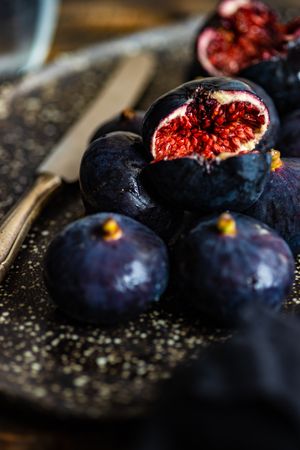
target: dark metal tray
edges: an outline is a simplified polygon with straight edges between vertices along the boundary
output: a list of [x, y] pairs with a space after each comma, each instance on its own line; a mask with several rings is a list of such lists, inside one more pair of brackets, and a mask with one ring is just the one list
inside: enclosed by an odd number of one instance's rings
[[[105, 328], [79, 325], [70, 321], [58, 312], [50, 300], [43, 284], [42, 271], [43, 255], [50, 240], [65, 225], [83, 214], [78, 185], [65, 188], [52, 202], [34, 226], [5, 282], [0, 288], [0, 395], [14, 404], [64, 417], [74, 417], [91, 419], [132, 417], [144, 413], [156, 397], [158, 383], [170, 375], [175, 366], [196, 355], [200, 348], [213, 341], [225, 339], [226, 334], [223, 330], [206, 328], [196, 319], [189, 319], [160, 306], [141, 316], [136, 320], [114, 328]], [[71, 124], [83, 111], [105, 80], [121, 55], [145, 49], [152, 49], [158, 56], [157, 73], [149, 89], [138, 106], [145, 109], [158, 96], [182, 82], [186, 66], [191, 56], [193, 35], [200, 22], [200, 17], [180, 25], [138, 34], [134, 36], [95, 47], [68, 57], [17, 84], [3, 83], [0, 87], [0, 128], [1, 132], [0, 153], [0, 218], [30, 184], [34, 176], [34, 169]], [[300, 284], [298, 274], [295, 286], [287, 306], [295, 312], [300, 301]]]

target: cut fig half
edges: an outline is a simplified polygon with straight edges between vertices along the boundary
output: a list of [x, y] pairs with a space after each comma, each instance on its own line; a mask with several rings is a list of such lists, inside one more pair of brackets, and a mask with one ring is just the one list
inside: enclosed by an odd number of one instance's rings
[[284, 52], [284, 45], [286, 42], [284, 26], [279, 23], [277, 16], [274, 11], [262, 2], [245, 0], [241, 1], [233, 0], [224, 0], [219, 4], [213, 21], [202, 28], [197, 39], [197, 55], [200, 62], [209, 74], [214, 75], [234, 75], [240, 72], [244, 68], [258, 61], [269, 59], [281, 52]]
[[153, 135], [151, 145], [151, 151], [155, 161], [175, 159], [185, 156], [200, 157], [204, 159], [211, 160], [225, 153], [232, 155], [247, 152], [253, 150], [266, 131], [269, 123], [269, 112], [265, 105], [256, 95], [249, 91], [219, 90], [213, 85], [214, 81], [203, 83], [192, 83], [191, 97], [171, 113], [161, 120]]
[[[239, 74], [256, 82], [264, 87], [276, 101], [276, 95], [282, 95], [281, 84], [283, 80], [280, 69], [277, 75], [273, 69], [269, 74], [268, 63], [278, 62], [284, 66], [283, 70], [290, 83], [295, 91], [300, 88], [300, 81], [297, 76], [300, 68], [295, 68], [293, 63], [296, 43], [300, 40], [300, 21], [299, 17], [286, 24], [282, 23], [275, 12], [267, 5], [262, 2], [254, 0], [223, 0], [219, 4], [215, 12], [201, 28], [197, 35], [195, 46], [196, 59], [192, 69], [192, 76], [200, 75], [219, 76], [234, 76]], [[256, 70], [247, 73], [247, 69], [254, 66], [260, 65]], [[276, 82], [276, 87], [274, 90], [272, 80]], [[284, 110], [282, 104], [278, 103], [280, 109]], [[290, 72], [295, 73], [291, 80]], [[286, 108], [291, 108], [291, 105], [286, 105]]]
[[254, 203], [262, 191], [271, 158], [256, 149], [269, 127], [270, 119], [268, 108], [260, 97], [254, 93], [253, 89], [243, 81], [226, 78], [217, 78], [213, 77], [187, 83], [159, 98], [150, 108], [146, 114], [143, 129], [144, 140], [153, 155], [153, 162], [145, 168], [144, 173], [146, 178], [159, 197], [182, 209], [208, 212], [226, 208], [241, 210], [247, 208], [247, 204]]

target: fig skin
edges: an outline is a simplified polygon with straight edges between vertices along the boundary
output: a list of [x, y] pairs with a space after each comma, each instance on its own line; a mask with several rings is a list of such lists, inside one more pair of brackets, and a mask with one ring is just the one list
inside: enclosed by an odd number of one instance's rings
[[173, 207], [183, 210], [195, 211], [202, 214], [220, 212], [226, 209], [232, 209], [241, 212], [257, 201], [263, 191], [268, 178], [271, 158], [269, 154], [256, 152], [230, 157], [221, 162], [215, 161], [208, 166], [199, 163], [198, 159], [183, 158], [166, 161], [161, 161], [149, 165], [142, 171], [145, 182], [156, 196]]
[[300, 109], [299, 109], [287, 115], [283, 118], [282, 123], [280, 130], [279, 139], [276, 147], [280, 152], [282, 156], [286, 157], [300, 157]]
[[[258, 151], [229, 157], [223, 160], [217, 158], [211, 162], [202, 161], [200, 157], [192, 156], [169, 160], [163, 160], [150, 163], [143, 171], [143, 178], [148, 189], [158, 198], [175, 208], [200, 212], [204, 214], [223, 210], [228, 208], [237, 211], [242, 211], [247, 208], [258, 199], [264, 188], [270, 168], [270, 156]], [[218, 78], [213, 77], [205, 79], [189, 82], [167, 93], [154, 102], [146, 113], [143, 129], [143, 137], [147, 150], [151, 153], [152, 139], [159, 124], [175, 110], [185, 104], [191, 99], [198, 88], [204, 87], [207, 92], [225, 91], [232, 92], [247, 92], [264, 104], [262, 100], [253, 90], [250, 86], [243, 81], [224, 77]]]
[[145, 113], [144, 111], [127, 109], [122, 111], [111, 119], [103, 124], [98, 128], [94, 132], [90, 139], [90, 143], [106, 134], [117, 131], [122, 131], [131, 132], [138, 135], [142, 135], [142, 127]]
[[[166, 287], [168, 279], [168, 259], [166, 247], [161, 239], [150, 229], [128, 217], [110, 213], [102, 213], [83, 218], [71, 224], [58, 234], [51, 243], [46, 253], [44, 264], [44, 276], [46, 285], [53, 300], [59, 308], [69, 316], [82, 322], [98, 324], [113, 324], [137, 315], [159, 299]], [[114, 220], [121, 231], [121, 236], [107, 238], [103, 233], [103, 225], [109, 220]]]
[[126, 215], [139, 221], [152, 229], [165, 239], [171, 238], [181, 223], [182, 217], [181, 213], [173, 210], [156, 201], [146, 190], [141, 179], [141, 171], [148, 164], [150, 160], [146, 153], [140, 136], [127, 132], [114, 132], [103, 136], [90, 144], [82, 159], [80, 169], [80, 185], [82, 197], [87, 213], [111, 211], [117, 213]]
[[300, 232], [300, 158], [281, 158], [282, 166], [277, 169], [272, 171], [262, 194], [256, 203], [244, 213], [265, 223], [275, 230], [288, 242], [293, 239], [294, 235], [299, 234]]
[[178, 284], [178, 290], [184, 297], [185, 302], [190, 304], [199, 312], [218, 322], [230, 324], [236, 320], [247, 304], [260, 305], [277, 310], [281, 307], [283, 301], [291, 289], [294, 278], [294, 259], [287, 243], [274, 231], [266, 225], [250, 217], [232, 212], [229, 217], [235, 222], [235, 234], [230, 235], [218, 230], [218, 222], [222, 216], [214, 216], [203, 220], [193, 229], [179, 240], [174, 251], [174, 271]]
[[295, 41], [289, 43], [288, 47], [287, 54], [272, 58], [271, 60], [263, 61], [248, 67], [238, 74], [242, 77], [251, 80], [259, 85], [266, 90], [273, 100], [277, 109], [281, 116], [299, 108], [300, 98], [300, 38]]

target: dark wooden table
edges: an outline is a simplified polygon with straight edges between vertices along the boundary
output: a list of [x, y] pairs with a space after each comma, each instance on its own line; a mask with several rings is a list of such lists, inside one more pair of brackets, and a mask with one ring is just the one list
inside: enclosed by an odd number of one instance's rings
[[[58, 24], [52, 47], [48, 59], [51, 61], [66, 52], [70, 52], [95, 43], [118, 36], [122, 36], [140, 30], [181, 20], [191, 15], [205, 13], [211, 10], [217, 2], [213, 0], [164, 0], [110, 0], [62, 0]], [[98, 424], [94, 426], [82, 424], [62, 424], [50, 418], [44, 418], [31, 417], [26, 411], [18, 415], [13, 408], [9, 410], [4, 407], [0, 416], [0, 450], [73, 450], [92, 449], [103, 450], [128, 450], [132, 447], [133, 431], [139, 426], [135, 423], [123, 424]], [[285, 0], [284, 7], [299, 7], [299, 0]], [[277, 0], [272, 2], [273, 6], [282, 5], [282, 1]]]

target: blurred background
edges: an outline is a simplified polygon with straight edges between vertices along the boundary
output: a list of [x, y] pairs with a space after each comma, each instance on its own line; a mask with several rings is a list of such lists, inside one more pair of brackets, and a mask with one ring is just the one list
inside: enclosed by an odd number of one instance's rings
[[[173, 23], [193, 15], [203, 14], [209, 12], [218, 2], [214, 0], [103, 0], [62, 0], [58, 22], [53, 44], [50, 54], [50, 58], [53, 58], [62, 52], [67, 52], [103, 40], [113, 37], [125, 35], [129, 33], [156, 26]], [[299, 7], [299, 0], [286, 0], [283, 2], [279, 0], [274, 0], [271, 2], [274, 7], [280, 5], [285, 7]]]
[[[204, 14], [212, 10], [217, 2], [213, 0], [82, 0], [1, 0], [0, 17], [1, 34], [0, 43], [0, 75], [9, 75], [32, 70], [40, 67], [43, 63], [51, 61], [61, 55], [105, 40], [124, 36], [131, 33], [153, 27], [171, 24], [191, 16]], [[279, 0], [272, 1], [272, 6], [282, 6], [290, 8], [297, 7], [299, 0], [285, 0], [284, 4]]]
[[152, 27], [171, 23], [185, 18], [193, 14], [200, 14], [208, 11], [217, 3], [213, 0], [136, 0], [62, 0], [59, 20], [54, 42], [51, 53], [51, 58], [63, 51], [69, 51], [83, 45], [88, 45], [94, 42], [116, 36], [122, 36], [129, 33]]

